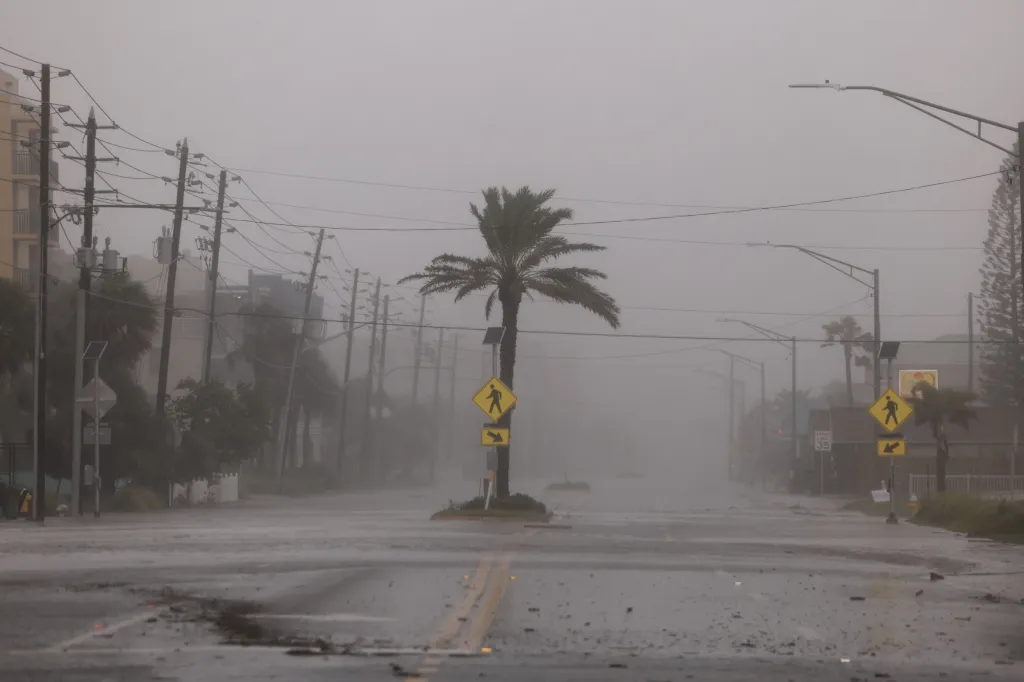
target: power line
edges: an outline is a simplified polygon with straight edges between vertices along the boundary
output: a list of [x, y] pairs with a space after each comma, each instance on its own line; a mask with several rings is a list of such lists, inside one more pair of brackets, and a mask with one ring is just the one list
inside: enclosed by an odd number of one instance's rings
[[[352, 179], [234, 167], [225, 167], [227, 170], [299, 179], [424, 191], [480, 196], [480, 190], [459, 189]], [[594, 203], [616, 205], [661, 207], [666, 208], [685, 208], [718, 209], [729, 212], [768, 210], [800, 210], [800, 206], [813, 205], [828, 202], [802, 202], [797, 204], [769, 207], [693, 204], [633, 201], [555, 196], [553, 200], [567, 202]], [[989, 209], [961, 208], [897, 208], [893, 209], [877, 208], [864, 208], [862, 209], [816, 209], [817, 212], [863, 212], [867, 213], [902, 212], [971, 212], [985, 211]], [[851, 198], [864, 198], [928, 187], [937, 186], [933, 184], [920, 187], [865, 195]], [[307, 206], [283, 204], [278, 205], [343, 213], [351, 212]], [[829, 201], [840, 201], [848, 199], [835, 199]], [[973, 178], [948, 182], [957, 182]]]

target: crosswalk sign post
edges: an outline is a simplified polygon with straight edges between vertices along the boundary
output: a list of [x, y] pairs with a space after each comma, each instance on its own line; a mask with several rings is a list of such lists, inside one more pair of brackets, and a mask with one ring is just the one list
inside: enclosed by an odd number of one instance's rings
[[485, 497], [484, 509], [488, 511], [491, 497], [495, 490], [495, 474], [498, 468], [498, 447], [503, 446], [507, 447], [510, 437], [509, 428], [497, 428], [497, 421], [511, 409], [517, 399], [514, 393], [497, 378], [498, 370], [498, 349], [504, 339], [505, 327], [488, 327], [484, 336], [483, 345], [491, 345], [492, 365], [492, 377], [473, 397], [473, 402], [493, 423], [485, 426], [481, 433], [481, 444], [492, 448], [488, 453], [488, 481]]
[[886, 520], [886, 524], [898, 524], [895, 512], [895, 466], [896, 456], [906, 456], [906, 443], [901, 434], [893, 433], [912, 415], [913, 407], [892, 389], [893, 375], [892, 364], [897, 355], [900, 343], [886, 340], [879, 345], [876, 362], [885, 360], [887, 364], [887, 389], [867, 411], [890, 436], [878, 435], [876, 449], [877, 455], [890, 457], [889, 497], [890, 505], [890, 513]]

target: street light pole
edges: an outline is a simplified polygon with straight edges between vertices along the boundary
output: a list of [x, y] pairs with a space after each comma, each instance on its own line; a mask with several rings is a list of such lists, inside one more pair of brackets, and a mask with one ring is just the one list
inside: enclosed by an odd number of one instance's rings
[[[839, 92], [851, 90], [873, 91], [903, 104], [999, 150], [1019, 160], [1024, 147], [1024, 120], [1015, 126], [999, 122], [884, 88], [869, 85], [855, 86], [845, 86], [825, 80], [825, 83], [790, 84], [789, 88], [800, 89], [831, 89]], [[1011, 132], [1016, 132], [1018, 148], [1017, 153], [982, 137], [982, 124]], [[938, 110], [977, 123], [977, 133], [933, 113]], [[1024, 206], [1024, 184], [1020, 167], [1018, 162], [1018, 189], [1020, 193], [1021, 205]], [[1020, 246], [1020, 259], [1021, 271], [1024, 272], [1024, 238]], [[880, 371], [876, 369], [875, 378], [877, 395], [880, 388]], [[1024, 210], [1021, 210], [1019, 218], [1022, 231], [1024, 231]]]
[[[873, 346], [874, 350], [873, 371], [874, 394], [876, 398], [881, 396], [881, 373], [877, 357], [881, 342], [880, 338], [881, 334], [879, 285], [880, 276], [878, 268], [870, 270], [812, 250], [802, 246], [790, 244], [758, 243], [750, 242], [747, 246], [768, 246], [774, 248], [781, 248], [799, 251], [813, 258], [870, 289], [873, 297]], [[867, 281], [866, 277], [872, 278]]]
[[757, 332], [761, 335], [791, 350], [791, 379], [791, 434], [793, 445], [793, 462], [799, 457], [799, 449], [797, 429], [797, 362], [796, 353], [797, 337], [788, 337], [777, 332], [743, 320], [732, 318], [721, 318], [719, 322], [739, 323]]
[[[764, 362], [755, 360], [721, 349], [714, 349], [730, 357], [730, 375], [732, 372], [732, 363], [735, 359], [749, 366], [760, 370], [760, 429], [758, 445], [758, 455], [763, 462], [764, 456], [764, 449], [766, 441], [765, 377]], [[740, 422], [741, 424], [745, 413], [745, 410], [741, 409]]]

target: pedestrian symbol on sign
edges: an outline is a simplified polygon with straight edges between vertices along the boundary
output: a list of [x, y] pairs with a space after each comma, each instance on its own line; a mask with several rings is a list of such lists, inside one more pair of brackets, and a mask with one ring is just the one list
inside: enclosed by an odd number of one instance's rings
[[491, 390], [487, 397], [490, 401], [490, 405], [488, 409], [488, 413], [493, 415], [495, 412], [499, 415], [503, 413], [501, 402], [502, 394], [500, 390], [496, 388], [494, 384], [491, 382], [490, 387]]
[[498, 377], [492, 377], [473, 397], [473, 403], [495, 423], [515, 405], [517, 397]]
[[886, 415], [884, 425], [888, 426], [891, 419], [894, 427], [899, 425], [900, 421], [897, 417], [899, 406], [892, 398], [893, 397], [887, 395], [885, 398], [885, 403], [884, 408]]

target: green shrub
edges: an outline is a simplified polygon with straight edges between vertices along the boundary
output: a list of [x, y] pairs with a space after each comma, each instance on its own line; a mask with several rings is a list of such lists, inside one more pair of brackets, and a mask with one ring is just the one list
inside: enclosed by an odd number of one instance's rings
[[[539, 514], [547, 514], [547, 509], [545, 504], [527, 495], [520, 493], [516, 493], [504, 498], [492, 498], [488, 509], [499, 510], [520, 511], [531, 512]], [[449, 509], [461, 511], [483, 510], [485, 505], [485, 499], [482, 495], [462, 503], [451, 503]]]
[[559, 482], [553, 482], [546, 487], [546, 490], [551, 491], [564, 491], [589, 492], [591, 488], [588, 483], [581, 481], [563, 481]]
[[166, 505], [165, 500], [152, 489], [135, 484], [124, 487], [116, 491], [109, 504], [111, 510], [129, 512], [152, 511], [163, 509]]
[[918, 513], [914, 518], [914, 522], [945, 528], [975, 536], [1000, 538], [1005, 537], [1015, 537], [1024, 538], [1024, 501], [995, 500], [954, 493], [947, 493], [926, 498], [921, 501]]

